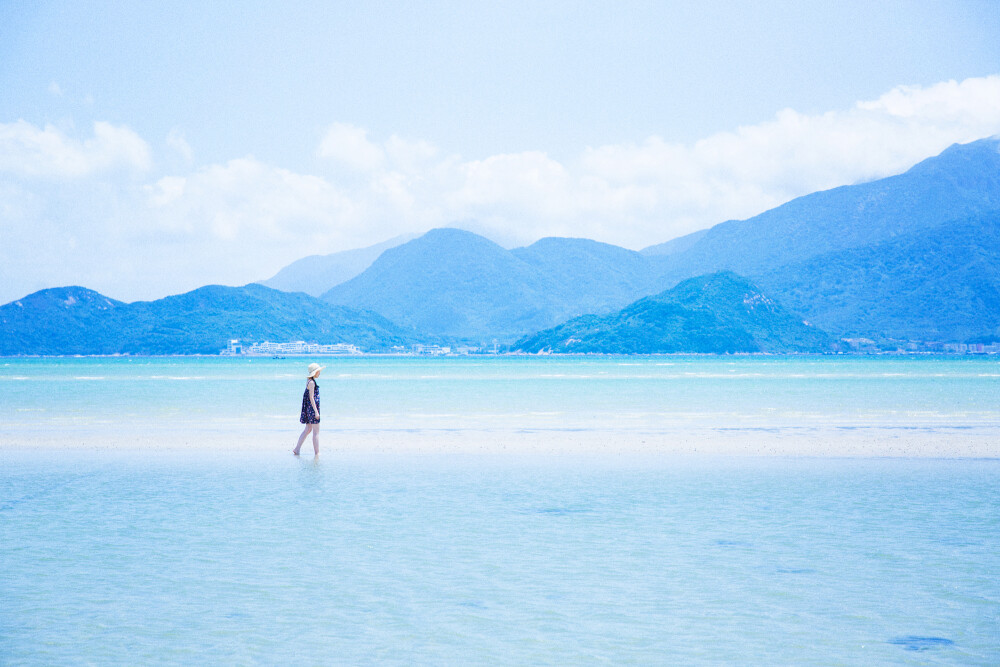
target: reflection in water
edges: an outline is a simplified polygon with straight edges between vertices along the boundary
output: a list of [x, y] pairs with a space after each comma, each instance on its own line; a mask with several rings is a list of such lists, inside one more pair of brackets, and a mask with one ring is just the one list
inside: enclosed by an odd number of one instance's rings
[[[0, 633], [0, 653], [12, 664], [98, 662], [181, 662], [195, 653], [217, 663], [269, 661], [294, 640], [296, 656], [305, 662], [401, 662], [552, 663], [795, 664], [811, 662], [820, 644], [829, 663], [856, 663], [859, 640], [871, 665], [898, 662], [900, 651], [957, 651], [970, 664], [998, 664], [994, 616], [1000, 600], [1000, 553], [993, 547], [1000, 492], [1000, 460], [655, 459], [623, 465], [617, 458], [551, 459], [355, 454], [333, 451], [297, 460], [285, 451], [240, 455], [199, 451], [187, 453], [0, 450], [1, 569], [4, 573], [4, 623], [17, 622], [19, 631]], [[684, 642], [663, 630], [684, 627]], [[774, 640], [807, 635], [812, 642]]]

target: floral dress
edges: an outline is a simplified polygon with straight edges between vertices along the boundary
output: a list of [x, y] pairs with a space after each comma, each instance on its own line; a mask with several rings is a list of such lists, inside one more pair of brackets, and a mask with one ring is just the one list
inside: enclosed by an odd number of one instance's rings
[[314, 398], [317, 410], [314, 413], [312, 404], [309, 399], [309, 392], [308, 383], [303, 395], [300, 417], [300, 423], [307, 424], [316, 424], [320, 422], [320, 417], [319, 413], [320, 405], [320, 398], [319, 385], [314, 382]]

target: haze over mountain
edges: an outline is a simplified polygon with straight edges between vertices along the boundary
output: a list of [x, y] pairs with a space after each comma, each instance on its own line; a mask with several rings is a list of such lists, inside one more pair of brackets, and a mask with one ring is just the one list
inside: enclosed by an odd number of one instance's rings
[[272, 288], [288, 292], [303, 292], [312, 296], [318, 297], [334, 286], [350, 279], [367, 269], [385, 250], [399, 245], [413, 239], [417, 235], [402, 235], [372, 246], [324, 255], [313, 255], [305, 257], [285, 267], [272, 277], [258, 283]]
[[747, 280], [730, 272], [721, 272], [687, 280], [670, 290], [640, 300], [615, 313], [603, 316], [589, 315], [576, 318], [556, 327], [528, 336], [515, 343], [515, 349], [531, 352], [547, 351], [558, 352], [642, 354], [688, 352], [711, 353], [760, 352], [821, 352], [832, 350], [832, 341], [827, 334], [803, 322], [802, 318], [785, 309]]
[[367, 351], [415, 342], [413, 337], [379, 315], [333, 305], [301, 293], [286, 293], [256, 284], [241, 287], [206, 286], [187, 293], [149, 302], [121, 303], [82, 287], [68, 287], [43, 290], [0, 307], [0, 355], [143, 354], [218, 354], [232, 337], [246, 342], [303, 340], [321, 343], [353, 343]]
[[326, 292], [322, 297], [330, 302], [375, 311], [398, 323], [431, 335], [483, 340], [494, 337], [510, 339], [521, 334], [543, 328], [585, 312], [602, 311], [623, 305], [648, 289], [652, 276], [650, 260], [636, 252], [586, 239], [544, 239], [528, 247], [510, 251], [472, 232], [448, 228], [432, 230], [418, 239], [384, 252], [364, 273]]

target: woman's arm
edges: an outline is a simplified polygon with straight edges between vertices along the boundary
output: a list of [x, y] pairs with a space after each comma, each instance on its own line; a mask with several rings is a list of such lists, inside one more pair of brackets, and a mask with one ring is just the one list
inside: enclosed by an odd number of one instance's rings
[[320, 416], [320, 412], [318, 407], [315, 401], [314, 390], [315, 384], [314, 380], [310, 378], [307, 383], [307, 385], [309, 400], [312, 406], [313, 411], [317, 418], [321, 417]]

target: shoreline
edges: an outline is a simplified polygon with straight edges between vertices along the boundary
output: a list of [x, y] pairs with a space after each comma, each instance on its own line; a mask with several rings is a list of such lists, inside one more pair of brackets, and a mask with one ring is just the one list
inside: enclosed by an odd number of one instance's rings
[[985, 352], [909, 351], [894, 350], [870, 352], [743, 352], [721, 353], [686, 352], [636, 353], [616, 353], [594, 352], [564, 353], [560, 352], [544, 353], [513, 352], [492, 354], [425, 354], [386, 352], [363, 352], [359, 354], [297, 354], [287, 353], [279, 355], [251, 354], [234, 355], [189, 353], [157, 354], [49, 354], [0, 355], [0, 363], [6, 360], [61, 359], [235, 359], [272, 360], [317, 358], [322, 359], [398, 358], [442, 359], [533, 358], [646, 358], [679, 357], [717, 358], [749, 357], [753, 358], [810, 357], [858, 358], [879, 357], [935, 357], [958, 358], [972, 357], [981, 358], [1000, 357], [1000, 352], [989, 351]]

